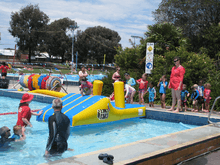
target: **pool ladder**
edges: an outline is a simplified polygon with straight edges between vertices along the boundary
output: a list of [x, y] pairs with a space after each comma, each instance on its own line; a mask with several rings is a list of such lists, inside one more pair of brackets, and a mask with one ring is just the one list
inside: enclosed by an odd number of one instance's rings
[[209, 113], [208, 118], [208, 122], [209, 124], [213, 124], [215, 126], [220, 127], [220, 123], [214, 123], [211, 121], [210, 120], [211, 115], [213, 111], [213, 109], [217, 100], [220, 99], [220, 96], [218, 96], [215, 100], [213, 104], [210, 112]]

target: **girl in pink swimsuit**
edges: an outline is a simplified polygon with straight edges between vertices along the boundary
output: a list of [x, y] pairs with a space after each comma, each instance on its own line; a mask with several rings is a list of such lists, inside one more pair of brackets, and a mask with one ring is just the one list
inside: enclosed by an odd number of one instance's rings
[[203, 111], [208, 112], [209, 112], [209, 109], [210, 105], [209, 105], [211, 97], [210, 98], [211, 89], [210, 91], [211, 85], [208, 83], [207, 83], [203, 86], [205, 87], [204, 91], [204, 95], [205, 103], [206, 110]]

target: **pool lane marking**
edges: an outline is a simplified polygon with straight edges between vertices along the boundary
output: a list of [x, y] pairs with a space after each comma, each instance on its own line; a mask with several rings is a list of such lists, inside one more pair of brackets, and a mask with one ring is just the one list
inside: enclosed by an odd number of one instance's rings
[[[50, 109], [49, 107], [49, 109], [45, 111], [43, 116], [42, 121], [46, 121], [44, 120], [45, 118], [45, 116], [48, 111], [52, 109], [52, 105]], [[65, 99], [62, 101], [65, 101], [70, 98], [76, 95], [77, 94], [74, 94]]]
[[72, 109], [81, 104], [89, 99], [93, 97], [94, 96], [91, 96], [81, 102], [72, 107], [63, 113], [65, 114]]

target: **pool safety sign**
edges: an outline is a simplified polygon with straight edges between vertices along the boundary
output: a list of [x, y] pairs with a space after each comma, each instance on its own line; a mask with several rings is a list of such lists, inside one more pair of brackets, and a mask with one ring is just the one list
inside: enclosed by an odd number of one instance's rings
[[150, 42], [147, 43], [146, 56], [146, 60], [145, 73], [150, 74], [151, 74], [151, 70], [153, 69], [153, 63], [154, 49], [154, 43]]

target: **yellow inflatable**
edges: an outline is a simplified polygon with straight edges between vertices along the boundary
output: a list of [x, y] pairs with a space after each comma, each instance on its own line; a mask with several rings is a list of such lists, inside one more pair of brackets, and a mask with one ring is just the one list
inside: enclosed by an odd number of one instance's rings
[[29, 91], [27, 92], [34, 93], [38, 93], [52, 96], [56, 97], [61, 98], [67, 95], [66, 93], [59, 92], [47, 90], [42, 89], [38, 89], [38, 90]]

